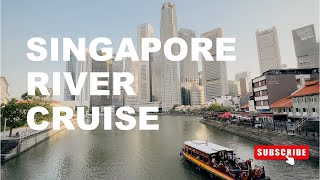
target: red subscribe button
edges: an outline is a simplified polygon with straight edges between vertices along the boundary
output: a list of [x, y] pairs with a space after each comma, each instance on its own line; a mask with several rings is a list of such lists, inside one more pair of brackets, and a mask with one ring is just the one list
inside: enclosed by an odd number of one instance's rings
[[254, 148], [254, 155], [255, 159], [260, 160], [287, 160], [286, 156], [291, 157], [297, 160], [307, 160], [309, 157], [309, 147], [306, 145], [256, 145]]

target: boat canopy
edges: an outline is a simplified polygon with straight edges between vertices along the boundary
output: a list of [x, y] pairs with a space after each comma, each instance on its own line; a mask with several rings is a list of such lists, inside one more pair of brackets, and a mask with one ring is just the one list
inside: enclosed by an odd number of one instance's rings
[[188, 141], [184, 142], [184, 144], [196, 149], [203, 152], [207, 154], [212, 154], [216, 153], [220, 151], [233, 151], [235, 150], [225, 147], [215, 144], [206, 141], [198, 140], [191, 140], [193, 141]]

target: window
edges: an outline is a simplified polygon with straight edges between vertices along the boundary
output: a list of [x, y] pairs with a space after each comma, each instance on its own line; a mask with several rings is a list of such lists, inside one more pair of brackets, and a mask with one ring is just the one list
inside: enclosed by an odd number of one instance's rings
[[296, 108], [296, 112], [300, 112], [300, 109], [298, 108]]
[[305, 103], [305, 98], [301, 98], [301, 102], [304, 103]]
[[293, 109], [289, 108], [289, 112], [292, 112], [292, 110]]
[[312, 112], [316, 112], [316, 108], [312, 108]]
[[303, 108], [303, 112], [306, 112], [306, 108]]

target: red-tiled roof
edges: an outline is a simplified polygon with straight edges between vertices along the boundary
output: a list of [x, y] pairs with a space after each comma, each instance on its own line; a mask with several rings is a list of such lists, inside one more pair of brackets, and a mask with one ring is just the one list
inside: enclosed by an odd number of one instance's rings
[[315, 81], [310, 81], [306, 83], [305, 83], [304, 87], [303, 87], [292, 94], [291, 95], [292, 97], [301, 96], [316, 94], [319, 94], [320, 91], [319, 86], [319, 80], [313, 80]]
[[239, 108], [244, 109], [248, 108], [248, 106], [250, 105], [246, 104], [244, 105]]
[[284, 98], [270, 105], [271, 108], [288, 108], [292, 107], [292, 101], [290, 96], [285, 98]]

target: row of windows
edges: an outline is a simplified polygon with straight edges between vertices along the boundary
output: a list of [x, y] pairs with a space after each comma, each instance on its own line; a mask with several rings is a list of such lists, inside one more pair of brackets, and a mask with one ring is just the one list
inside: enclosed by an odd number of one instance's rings
[[254, 85], [254, 89], [255, 88], [263, 86], [267, 85], [266, 84], [266, 80], [264, 80], [254, 83], [253, 87]]
[[[290, 112], [288, 113], [292, 112], [292, 108], [279, 108], [281, 109], [277, 109], [276, 112], [279, 113], [286, 112]], [[307, 112], [307, 108], [295, 108], [295, 112]], [[316, 108], [311, 108], [311, 112], [317, 112]]]
[[267, 93], [267, 90], [263, 90], [255, 92], [254, 93], [255, 98], [256, 97], [269, 95]]
[[316, 103], [317, 101], [318, 100], [314, 97], [296, 97], [298, 98], [293, 98], [293, 102], [296, 103]]

